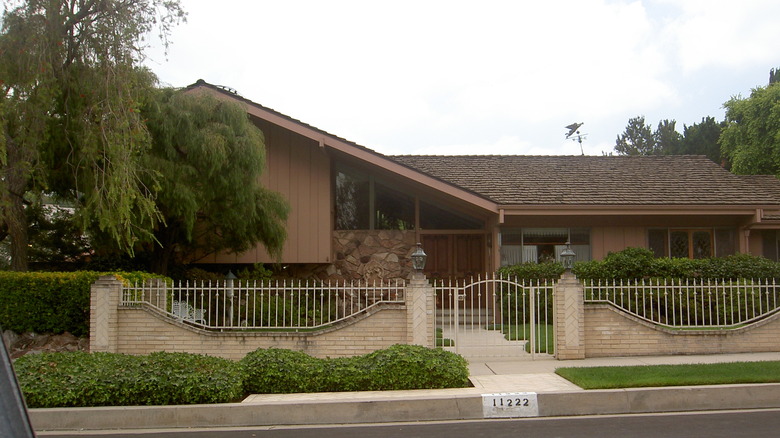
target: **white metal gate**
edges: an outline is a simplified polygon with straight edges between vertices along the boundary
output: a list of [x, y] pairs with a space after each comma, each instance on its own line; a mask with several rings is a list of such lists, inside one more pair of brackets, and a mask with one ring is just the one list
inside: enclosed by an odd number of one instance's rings
[[436, 332], [438, 346], [466, 357], [498, 357], [533, 358], [538, 354], [554, 354], [554, 335], [553, 302], [554, 282], [541, 282], [494, 277], [457, 281], [434, 281], [437, 305]]

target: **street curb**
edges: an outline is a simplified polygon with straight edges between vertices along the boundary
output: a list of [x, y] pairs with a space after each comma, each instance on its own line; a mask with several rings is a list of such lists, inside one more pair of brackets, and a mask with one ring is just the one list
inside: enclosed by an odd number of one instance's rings
[[[408, 397], [377, 397], [373, 399], [358, 396], [354, 401], [343, 397], [335, 398], [275, 400], [265, 402], [200, 405], [70, 408], [29, 409], [29, 415], [35, 431], [171, 428], [335, 424], [463, 420], [483, 419], [483, 397], [471, 388], [463, 391], [447, 390], [415, 396], [413, 390]], [[552, 392], [537, 394], [539, 417], [613, 414], [627, 414], [739, 409], [780, 408], [780, 383], [767, 384], [700, 386]]]

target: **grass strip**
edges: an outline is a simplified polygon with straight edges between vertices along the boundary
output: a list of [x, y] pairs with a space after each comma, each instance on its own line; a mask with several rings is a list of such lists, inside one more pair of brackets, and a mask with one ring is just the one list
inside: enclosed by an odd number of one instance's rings
[[681, 386], [755, 383], [775, 383], [780, 382], [780, 361], [761, 361], [757, 362], [739, 362], [708, 364], [630, 366], [574, 367], [557, 368], [556, 374], [585, 389], [606, 389], [648, 387]]

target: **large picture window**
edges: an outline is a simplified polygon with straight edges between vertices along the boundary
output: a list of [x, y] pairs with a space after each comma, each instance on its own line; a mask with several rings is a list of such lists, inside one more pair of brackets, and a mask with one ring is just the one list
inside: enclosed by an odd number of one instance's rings
[[347, 230], [392, 229], [397, 230], [414, 229], [414, 198], [377, 181], [372, 175], [344, 166], [338, 166], [335, 178], [336, 204], [335, 208], [336, 216], [336, 230]]
[[530, 262], [537, 263], [560, 261], [560, 254], [566, 247], [566, 243], [570, 242], [571, 248], [575, 253], [575, 261], [587, 261], [591, 259], [590, 230], [586, 228], [524, 228], [522, 229], [507, 229], [501, 231], [501, 265], [504, 266]]
[[649, 229], [648, 234], [648, 246], [656, 257], [665, 257], [699, 259], [716, 256], [721, 257], [736, 253], [735, 233], [733, 229], [711, 228], [685, 229], [667, 229]]

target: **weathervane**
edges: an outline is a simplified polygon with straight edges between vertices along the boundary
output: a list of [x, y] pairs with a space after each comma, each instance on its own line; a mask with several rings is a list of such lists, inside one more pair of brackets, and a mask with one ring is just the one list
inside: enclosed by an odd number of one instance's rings
[[584, 151], [582, 145], [583, 140], [586, 138], [587, 134], [580, 134], [579, 128], [585, 123], [581, 122], [579, 123], [573, 123], [565, 127], [569, 131], [566, 135], [566, 139], [570, 139], [579, 143], [581, 150], [581, 154], [584, 155]]

